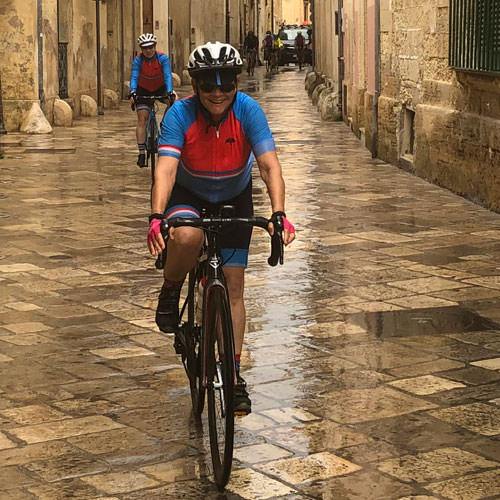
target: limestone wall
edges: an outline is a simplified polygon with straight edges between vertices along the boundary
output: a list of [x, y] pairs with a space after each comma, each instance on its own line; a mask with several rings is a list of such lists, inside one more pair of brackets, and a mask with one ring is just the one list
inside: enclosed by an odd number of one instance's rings
[[316, 0], [315, 7], [315, 14], [317, 21], [314, 26], [315, 46], [315, 68], [317, 72], [324, 74], [334, 83], [336, 89], [338, 80], [338, 38], [335, 34], [335, 16], [336, 6], [331, 0]]
[[59, 92], [58, 69], [58, 37], [57, 14], [57, 0], [43, 0], [42, 6], [43, 20], [42, 26], [43, 38], [43, 85], [44, 89], [45, 115], [50, 122], [53, 122], [53, 110], [54, 102], [58, 97]]
[[163, 52], [170, 56], [168, 52], [169, 51], [168, 46], [168, 20], [169, 16], [168, 7], [168, 3], [163, 0], [154, 0], [153, 6], [154, 18], [154, 33], [157, 39], [158, 49]]
[[81, 2], [76, 1], [72, 3], [72, 11], [71, 16], [68, 20], [70, 28], [72, 34], [69, 40], [68, 47], [68, 88], [70, 96], [77, 96], [83, 93], [91, 95], [95, 100], [97, 87], [96, 72], [96, 38], [95, 15], [95, 3]]
[[193, 47], [202, 43], [219, 41], [225, 43], [225, 0], [192, 0], [191, 15], [192, 28], [194, 29], [194, 42]]
[[287, 24], [301, 24], [304, 20], [304, 2], [301, 0], [282, 0], [282, 9], [281, 16], [283, 21]]
[[[1, 0], [0, 5], [0, 55], [1, 61], [4, 120], [8, 131], [18, 130], [24, 114], [34, 101], [38, 101], [49, 121], [53, 122], [53, 103], [60, 93], [59, 44], [67, 44], [67, 77], [68, 101], [73, 108], [73, 113], [78, 117], [81, 94], [87, 94], [97, 99], [96, 11], [95, 2], [75, 0], [61, 1], [53, 0]], [[124, 83], [129, 80], [132, 61], [137, 49], [136, 38], [142, 32], [140, 0], [107, 0], [101, 3], [101, 77], [102, 89], [109, 88], [124, 96], [129, 91]], [[41, 63], [39, 67], [39, 46], [42, 46]], [[43, 75], [43, 85], [39, 81], [40, 68]], [[39, 5], [42, 9], [39, 23]]]
[[22, 113], [30, 108], [33, 101], [38, 101], [38, 39], [35, 35], [37, 31], [37, 9], [36, 0], [28, 0], [21, 2], [17, 0], [5, 0], [0, 3], [0, 53], [4, 120], [7, 130], [16, 130], [20, 127]]
[[365, 130], [365, 124], [363, 120], [364, 112], [364, 94], [367, 88], [366, 55], [366, 30], [367, 8], [367, 0], [344, 0], [343, 24], [344, 36], [344, 95], [343, 97], [347, 110], [345, 118], [349, 123], [354, 132], [359, 136]]
[[[448, 67], [449, 0], [380, 0], [380, 66], [381, 94], [378, 106], [378, 128], [377, 153], [380, 158], [403, 167], [419, 175], [495, 210], [500, 210], [500, 75], [466, 73]], [[373, 136], [374, 69], [375, 47], [371, 42], [374, 23], [371, 8], [374, 0], [344, 0], [345, 16], [345, 47], [346, 71], [344, 83], [347, 89], [347, 104], [344, 118], [370, 149], [374, 149]]]
[[[191, 16], [190, 2], [183, 0], [170, 0], [170, 16], [172, 20], [171, 53], [170, 55], [174, 73], [182, 74], [183, 69], [187, 68], [187, 63], [191, 47], [191, 28], [190, 14]], [[195, 7], [196, 1], [193, 1], [193, 10]], [[201, 7], [199, 7], [197, 12], [201, 12]]]

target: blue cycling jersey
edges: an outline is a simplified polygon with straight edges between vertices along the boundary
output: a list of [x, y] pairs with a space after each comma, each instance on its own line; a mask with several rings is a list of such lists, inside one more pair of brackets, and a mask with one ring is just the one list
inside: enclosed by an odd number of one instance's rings
[[262, 108], [255, 100], [243, 93], [237, 92], [232, 105], [224, 120], [216, 128], [210, 121], [198, 97], [194, 95], [176, 102], [164, 116], [161, 126], [161, 135], [159, 141], [159, 156], [171, 156], [180, 160], [177, 172], [176, 182], [201, 198], [213, 203], [218, 203], [235, 197], [243, 191], [250, 181], [253, 159], [269, 151], [275, 150], [275, 143]]
[[146, 59], [141, 53], [134, 60], [132, 64], [132, 71], [130, 83], [130, 91], [135, 92], [140, 87], [152, 92], [156, 91], [165, 85], [167, 93], [173, 90], [171, 69], [169, 59], [167, 55], [160, 52], [156, 52], [154, 57], [150, 60]]

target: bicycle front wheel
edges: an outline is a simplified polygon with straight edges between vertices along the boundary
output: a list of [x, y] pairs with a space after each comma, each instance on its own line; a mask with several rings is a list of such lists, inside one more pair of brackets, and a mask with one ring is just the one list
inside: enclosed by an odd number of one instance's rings
[[207, 346], [206, 359], [207, 389], [208, 415], [210, 442], [212, 461], [216, 486], [222, 491], [228, 482], [232, 464], [234, 436], [234, 407], [233, 403], [235, 380], [235, 370], [234, 343], [230, 309], [226, 291], [223, 287], [215, 285], [208, 288], [205, 293], [206, 337]]
[[150, 133], [147, 139], [147, 145], [148, 155], [150, 160], [152, 179], [154, 183], [154, 173], [156, 162], [157, 145], [158, 139], [156, 129], [153, 125], [150, 129]]
[[203, 356], [202, 342], [200, 337], [201, 331], [201, 318], [200, 320], [203, 299], [201, 290], [202, 286], [200, 282], [201, 276], [198, 267], [190, 272], [189, 277], [188, 314], [186, 345], [187, 347], [185, 368], [189, 379], [193, 412], [195, 416], [199, 417], [203, 411], [205, 395], [205, 388], [202, 382], [201, 375], [201, 360]]

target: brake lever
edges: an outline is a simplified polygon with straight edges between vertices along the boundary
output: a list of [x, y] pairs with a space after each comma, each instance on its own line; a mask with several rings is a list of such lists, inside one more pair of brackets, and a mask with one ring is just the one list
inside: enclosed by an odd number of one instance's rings
[[166, 261], [166, 247], [169, 236], [169, 228], [167, 219], [163, 219], [160, 226], [160, 231], [164, 240], [165, 244], [165, 248], [158, 256], [155, 262], [155, 267], [160, 270], [164, 268]]

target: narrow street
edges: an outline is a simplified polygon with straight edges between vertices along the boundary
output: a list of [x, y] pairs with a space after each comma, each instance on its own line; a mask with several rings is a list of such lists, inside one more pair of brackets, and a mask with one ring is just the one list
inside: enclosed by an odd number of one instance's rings
[[[210, 478], [211, 465], [206, 420], [201, 429], [190, 415], [191, 402], [185, 373], [174, 351], [172, 336], [159, 333], [153, 320], [161, 277], [146, 249], [150, 172], [136, 167], [135, 117], [126, 103], [98, 118], [77, 119], [73, 128], [57, 128], [53, 136], [4, 135], [0, 141], [5, 156], [0, 165], [0, 500], [193, 500], [210, 499], [427, 500], [500, 499], [500, 216], [436, 186], [371, 157], [344, 123], [323, 122], [304, 90], [304, 74], [291, 67], [269, 79], [260, 67], [253, 78], [242, 77], [241, 88], [262, 103], [275, 137], [287, 187], [287, 215], [297, 228], [297, 240], [287, 249], [283, 268], [268, 267], [269, 238], [255, 230], [246, 282], [247, 332], [241, 372], [248, 382], [254, 413], [238, 419], [233, 472], [225, 494], [218, 494]], [[254, 185], [257, 215], [271, 216], [264, 186], [255, 167]]]

